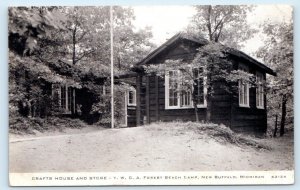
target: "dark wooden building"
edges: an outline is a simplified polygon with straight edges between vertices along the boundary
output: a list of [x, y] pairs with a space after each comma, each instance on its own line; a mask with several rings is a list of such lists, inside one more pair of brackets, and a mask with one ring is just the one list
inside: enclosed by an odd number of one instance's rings
[[[57, 62], [51, 62], [39, 63], [42, 65], [42, 69], [46, 70], [44, 74], [38, 77], [29, 68], [29, 64], [21, 67], [21, 68], [11, 73], [15, 78], [16, 84], [22, 88], [26, 93], [23, 99], [18, 100], [18, 113], [25, 117], [39, 117], [44, 118], [50, 116], [55, 116], [76, 118], [80, 118], [90, 124], [97, 122], [101, 119], [104, 114], [110, 115], [109, 111], [110, 107], [108, 100], [110, 95], [110, 86], [106, 84], [107, 77], [98, 76], [91, 72], [85, 72], [73, 66], [71, 62], [59, 61]], [[93, 104], [99, 104], [103, 105], [99, 111], [93, 111]]]
[[[191, 92], [179, 93], [174, 88], [174, 79], [179, 75], [178, 71], [168, 71], [164, 76], [150, 75], [143, 71], [143, 66], [147, 65], [164, 63], [167, 60], [182, 60], [186, 63], [193, 60], [198, 51], [196, 50], [209, 43], [205, 40], [197, 40], [186, 37], [180, 33], [170, 39], [147, 56], [141, 61], [135, 65], [134, 69], [136, 72], [134, 76], [136, 81], [135, 89], [127, 93], [126, 102], [128, 106], [125, 106], [127, 116], [128, 126], [137, 126], [159, 121], [165, 122], [178, 120], [183, 121], [195, 121], [195, 115], [191, 96]], [[266, 95], [263, 86], [252, 87], [246, 83], [239, 82], [236, 93], [229, 93], [216, 84], [215, 89], [214, 96], [209, 100], [211, 104], [211, 112], [210, 121], [218, 124], [222, 123], [229, 127], [236, 132], [263, 133], [267, 130], [267, 125]], [[277, 75], [268, 67], [242, 52], [237, 50], [232, 49], [229, 53], [229, 58], [232, 65], [232, 69], [239, 69], [254, 74], [257, 80], [262, 81], [266, 81], [266, 74]], [[205, 86], [205, 80], [199, 78], [198, 82], [197, 95], [201, 98], [197, 101], [198, 113], [199, 119], [205, 121], [208, 101], [206, 97], [207, 90]], [[196, 72], [203, 72], [199, 70]]]

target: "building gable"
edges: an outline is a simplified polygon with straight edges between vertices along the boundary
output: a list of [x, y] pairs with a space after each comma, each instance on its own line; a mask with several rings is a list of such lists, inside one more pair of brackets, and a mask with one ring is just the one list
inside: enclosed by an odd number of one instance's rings
[[189, 61], [193, 59], [197, 52], [197, 48], [201, 47], [199, 45], [199, 44], [185, 40], [180, 40], [162, 51], [161, 53], [151, 59], [147, 64], [157, 64], [162, 63], [167, 60], [169, 59], [176, 60], [180, 59], [184, 61]]
[[[143, 65], [152, 64], [163, 63], [167, 59], [178, 59], [189, 60], [193, 59], [196, 53], [198, 48], [209, 43], [206, 39], [194, 39], [186, 36], [179, 32], [166, 42], [160, 46], [138, 63], [136, 65], [137, 68]], [[248, 67], [255, 67], [259, 70], [266, 73], [276, 76], [276, 73], [270, 68], [241, 51], [237, 50], [233, 48], [227, 48], [227, 53], [229, 53], [232, 58], [236, 58], [240, 61], [244, 62], [250, 66]]]

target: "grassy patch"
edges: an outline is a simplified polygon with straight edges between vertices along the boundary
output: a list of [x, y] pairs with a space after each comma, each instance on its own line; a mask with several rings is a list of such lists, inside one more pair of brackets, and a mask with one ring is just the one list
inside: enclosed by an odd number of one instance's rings
[[254, 148], [261, 149], [271, 150], [271, 147], [270, 147], [259, 141], [259, 139], [255, 137], [251, 136], [244, 135], [239, 133], [236, 133], [229, 128], [224, 125], [219, 125], [211, 123], [206, 123], [186, 122], [162, 122], [158, 123], [155, 123], [148, 126], [147, 125], [147, 130], [150, 130], [159, 132], [163, 132], [167, 131], [172, 132], [171, 134], [175, 135], [179, 135], [186, 132], [193, 132], [196, 134], [206, 135], [211, 138], [215, 139], [217, 141], [222, 143], [226, 142], [240, 146], [249, 146]]
[[17, 117], [11, 117], [9, 123], [9, 133], [20, 134], [26, 133], [30, 134], [34, 134], [35, 129], [36, 130], [40, 132], [55, 130], [63, 131], [64, 128], [81, 128], [85, 126], [87, 126], [87, 124], [82, 121], [78, 119], [68, 118], [66, 117], [62, 118], [58, 117], [38, 118]]

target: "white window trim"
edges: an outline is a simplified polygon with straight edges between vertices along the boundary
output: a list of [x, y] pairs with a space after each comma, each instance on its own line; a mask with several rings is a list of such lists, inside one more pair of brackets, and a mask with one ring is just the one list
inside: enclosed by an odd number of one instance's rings
[[124, 125], [127, 126], [128, 126], [128, 110], [127, 112], [128, 107], [127, 103], [128, 101], [127, 93], [125, 93], [125, 104], [124, 102], [125, 106], [124, 105], [125, 109], [124, 111], [125, 113], [125, 120], [124, 123], [125, 121]]
[[[180, 109], [189, 108], [187, 107], [180, 107], [180, 96], [177, 97], [177, 99], [178, 105], [176, 106], [169, 106], [169, 79], [170, 81], [169, 72], [171, 71], [166, 71], [165, 78], [165, 109]], [[178, 73], [180, 72], [178, 71], [177, 71]]]
[[[192, 97], [191, 100], [191, 105], [187, 106], [180, 106], [181, 103], [180, 96], [177, 97], [178, 105], [176, 106], [169, 106], [169, 74], [168, 72], [170, 71], [166, 71], [165, 76], [165, 109], [169, 110], [172, 109], [189, 109], [194, 108], [193, 103]], [[197, 108], [206, 108], [207, 106], [207, 99], [206, 101], [207, 93], [207, 77], [204, 77], [203, 84], [204, 82], [204, 102], [203, 104], [199, 104], [198, 103]], [[181, 71], [176, 71], [179, 72]]]
[[249, 97], [250, 96], [249, 93], [249, 84], [248, 83], [244, 84], [246, 85], [246, 88], [247, 100], [246, 104], [241, 104], [240, 101], [241, 103], [240, 99], [241, 101], [241, 96], [240, 92], [241, 84], [239, 80], [239, 107], [250, 108], [250, 104]]
[[[127, 105], [130, 106], [136, 106], [136, 90], [133, 88], [127, 91]], [[129, 93], [132, 92], [133, 92], [133, 103], [130, 103], [129, 100]]]
[[[248, 83], [244, 84], [246, 85], [246, 92], [247, 100], [246, 104], [242, 104], [240, 103], [241, 97], [240, 91], [241, 87], [241, 81], [238, 82], [239, 86], [238, 90], [239, 96], [239, 107], [250, 108], [250, 98], [249, 85]], [[244, 72], [249, 72], [249, 67], [243, 64], [239, 64], [239, 69], [243, 69]]]
[[[258, 90], [260, 85], [258, 84], [256, 85], [258, 85], [256, 88], [256, 105], [257, 109], [265, 109], [264, 107], [265, 99], [264, 101], [265, 93], [263, 85], [262, 87], [262, 95], [263, 93], [262, 101], [262, 105], [259, 105], [259, 94]], [[256, 82], [258, 83], [259, 82], [258, 79], [259, 74], [262, 80], [261, 82], [264, 82], [264, 77], [263, 73], [259, 72], [256, 72]]]

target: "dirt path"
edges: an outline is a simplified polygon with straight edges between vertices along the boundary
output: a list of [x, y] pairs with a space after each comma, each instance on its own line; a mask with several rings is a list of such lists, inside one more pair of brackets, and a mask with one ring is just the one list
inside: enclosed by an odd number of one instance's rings
[[82, 131], [82, 133], [76, 132], [70, 135], [68, 134], [25, 138], [11, 136], [10, 141], [9, 154], [10, 172], [87, 172], [91, 171], [95, 172], [110, 171], [208, 171], [241, 170], [280, 170], [293, 169], [292, 138], [287, 137], [280, 139], [268, 139], [264, 141], [272, 146], [273, 150], [259, 150], [249, 147], [239, 147], [235, 145], [227, 143], [221, 143], [204, 135], [191, 132], [179, 132], [175, 130], [169, 131], [152, 130], [146, 127]]

